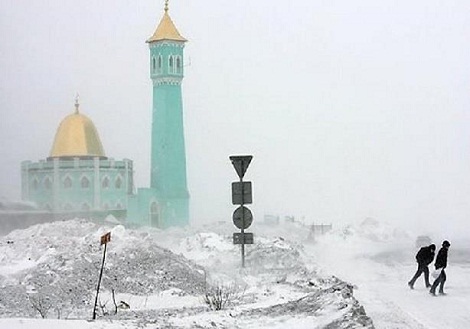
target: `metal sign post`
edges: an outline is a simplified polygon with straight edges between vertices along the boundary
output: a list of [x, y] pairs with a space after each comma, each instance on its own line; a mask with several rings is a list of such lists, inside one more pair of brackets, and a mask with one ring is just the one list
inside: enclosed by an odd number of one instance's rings
[[96, 310], [98, 299], [99, 292], [104, 266], [107, 248], [107, 243], [110, 242], [111, 236], [111, 232], [109, 232], [100, 237], [100, 245], [104, 245], [104, 249], [102, 262], [100, 272], [95, 301], [93, 310], [93, 314], [92, 319], [95, 320], [96, 318]]
[[232, 183], [232, 204], [237, 205], [241, 205], [235, 211], [233, 215], [233, 221], [235, 226], [242, 231], [239, 233], [234, 233], [233, 238], [233, 244], [241, 244], [242, 269], [245, 267], [245, 244], [253, 244], [253, 233], [245, 233], [245, 230], [251, 225], [253, 218], [251, 211], [243, 205], [252, 203], [252, 186], [251, 182], [243, 182], [244, 175], [253, 157], [254, 156], [249, 155], [245, 156], [231, 156], [229, 157], [241, 181]]

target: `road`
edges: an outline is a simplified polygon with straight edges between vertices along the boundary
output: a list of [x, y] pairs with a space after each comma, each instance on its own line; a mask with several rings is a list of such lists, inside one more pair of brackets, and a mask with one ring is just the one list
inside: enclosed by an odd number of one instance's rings
[[[333, 240], [319, 241], [315, 244], [307, 247], [307, 251], [325, 272], [336, 276], [355, 285], [355, 295], [373, 321], [377, 329], [461, 329], [470, 327], [470, 265], [461, 256], [456, 262], [452, 263], [452, 250], [450, 250], [447, 271], [447, 280], [445, 288], [447, 295], [434, 297], [430, 295], [424, 285], [424, 280], [421, 276], [416, 283], [414, 290], [410, 290], [407, 283], [416, 270], [413, 248], [404, 248], [392, 249], [384, 244], [356, 242], [345, 242]], [[376, 252], [381, 249], [386, 250]]]

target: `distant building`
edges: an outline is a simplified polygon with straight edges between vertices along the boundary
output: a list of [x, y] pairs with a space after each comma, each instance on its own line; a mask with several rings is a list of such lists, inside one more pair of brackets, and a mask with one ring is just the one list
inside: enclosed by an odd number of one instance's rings
[[172, 226], [183, 226], [189, 224], [189, 194], [187, 186], [186, 163], [181, 85], [183, 78], [183, 51], [186, 40], [177, 30], [168, 13], [168, 4], [166, 0], [163, 16], [154, 33], [147, 41], [150, 51], [150, 77], [153, 83], [151, 158], [151, 179], [149, 188], [138, 188], [136, 194], [134, 188], [133, 163], [130, 159], [116, 160], [106, 157], [97, 129], [91, 120], [80, 112], [78, 100], [75, 105], [75, 111], [62, 120], [57, 130], [50, 156], [38, 162], [26, 161], [22, 162], [22, 200], [35, 202], [40, 210], [46, 210], [61, 218], [78, 216], [102, 219], [110, 214], [126, 223], [164, 228]]
[[158, 227], [183, 226], [189, 224], [189, 195], [187, 186], [186, 163], [181, 85], [183, 78], [183, 51], [186, 40], [177, 30], [168, 13], [168, 5], [166, 1], [164, 14], [154, 33], [147, 41], [150, 51], [150, 77], [153, 83], [152, 134], [151, 161], [151, 179], [150, 188], [139, 188], [137, 195], [130, 199], [128, 218], [130, 222]]
[[96, 128], [92, 121], [79, 111], [79, 104], [77, 99], [74, 112], [63, 119], [57, 130], [49, 157], [38, 162], [22, 161], [22, 199], [35, 202], [40, 210], [46, 210], [56, 214], [72, 214], [77, 216], [96, 217], [104, 217], [109, 214], [113, 214], [116, 218], [125, 218], [128, 200], [128, 196], [133, 193], [133, 164], [131, 160], [125, 159], [119, 161], [106, 157]]

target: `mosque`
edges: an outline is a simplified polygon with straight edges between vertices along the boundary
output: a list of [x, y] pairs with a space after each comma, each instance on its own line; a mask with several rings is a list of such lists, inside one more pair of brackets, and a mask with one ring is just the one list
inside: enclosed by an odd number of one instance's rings
[[178, 31], [169, 15], [167, 0], [164, 9], [164, 13], [154, 33], [147, 41], [150, 52], [150, 75], [153, 85], [150, 188], [134, 188], [133, 161], [128, 159], [116, 160], [106, 155], [97, 130], [92, 120], [83, 113], [77, 98], [74, 111], [63, 119], [58, 128], [48, 157], [37, 162], [23, 161], [21, 165], [22, 187], [22, 200], [35, 203], [41, 212], [47, 212], [58, 218], [86, 217], [101, 220], [111, 215], [122, 222], [130, 225], [166, 228], [172, 226], [184, 226], [189, 224], [189, 194], [187, 186], [186, 163], [181, 85], [183, 78], [183, 52], [186, 40]]

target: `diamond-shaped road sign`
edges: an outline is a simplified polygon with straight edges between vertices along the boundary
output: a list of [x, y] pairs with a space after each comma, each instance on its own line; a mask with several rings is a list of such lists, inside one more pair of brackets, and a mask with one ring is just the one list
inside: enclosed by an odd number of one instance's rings
[[244, 155], [246, 156], [230, 156], [229, 158], [231, 161], [240, 179], [242, 179], [253, 157], [254, 156], [248, 155]]

